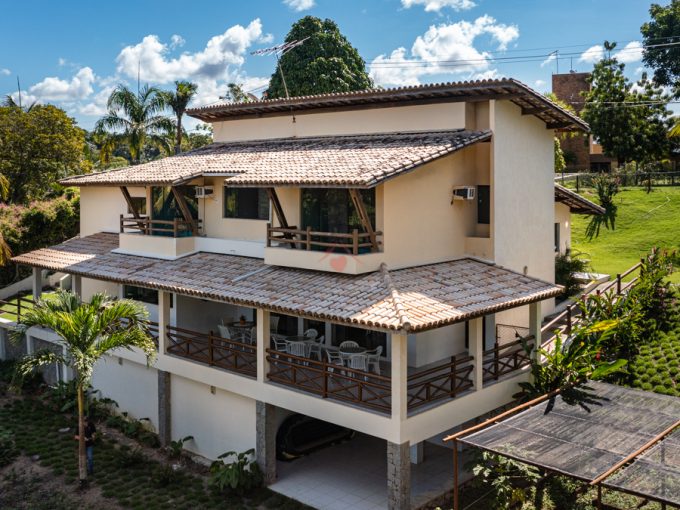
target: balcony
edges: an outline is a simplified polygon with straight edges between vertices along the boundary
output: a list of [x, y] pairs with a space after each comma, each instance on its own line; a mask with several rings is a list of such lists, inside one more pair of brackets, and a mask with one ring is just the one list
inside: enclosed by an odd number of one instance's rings
[[191, 222], [178, 218], [171, 220], [152, 219], [147, 216], [141, 216], [137, 218], [133, 216], [125, 216], [120, 214], [120, 234], [131, 233], [147, 235], [177, 238], [182, 237], [188, 237], [198, 234], [193, 231], [194, 227], [201, 229], [202, 219], [197, 219]]
[[170, 220], [151, 219], [145, 216], [137, 217], [120, 215], [120, 224], [119, 247], [113, 252], [172, 260], [198, 251], [195, 240], [202, 223], [199, 218], [191, 222], [177, 218]]
[[383, 255], [379, 248], [382, 244], [382, 232], [367, 233], [355, 229], [350, 233], [339, 233], [314, 231], [311, 227], [304, 229], [274, 227], [268, 223], [267, 228], [267, 242], [265, 250], [265, 263], [275, 265], [349, 274], [361, 274], [378, 270], [383, 260]]

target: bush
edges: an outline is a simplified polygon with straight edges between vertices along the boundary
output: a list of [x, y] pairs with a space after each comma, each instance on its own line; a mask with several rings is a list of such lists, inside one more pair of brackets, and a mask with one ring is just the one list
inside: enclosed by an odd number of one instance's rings
[[175, 483], [179, 479], [178, 473], [172, 466], [165, 464], [161, 464], [152, 471], [151, 478], [152, 483], [157, 487], [161, 488], [166, 487]]
[[[222, 492], [228, 491], [238, 495], [244, 494], [262, 486], [264, 479], [258, 464], [253, 460], [254, 448], [241, 453], [238, 453], [233, 451], [225, 453], [219, 456], [217, 461], [213, 462], [210, 468], [210, 485]], [[227, 462], [224, 460], [235, 456], [234, 462]]]
[[584, 255], [576, 251], [575, 253], [567, 252], [569, 253], [556, 255], [555, 260], [555, 283], [566, 287], [561, 297], [565, 299], [576, 294], [580, 291], [580, 282], [574, 277], [574, 273], [581, 272], [585, 272], [589, 270], [589, 262], [580, 257]]

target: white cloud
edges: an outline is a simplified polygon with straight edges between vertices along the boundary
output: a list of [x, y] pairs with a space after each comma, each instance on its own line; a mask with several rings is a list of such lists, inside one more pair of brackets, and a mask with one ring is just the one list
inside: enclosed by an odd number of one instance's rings
[[55, 77], [46, 77], [40, 82], [33, 85], [28, 89], [30, 93], [40, 99], [46, 101], [73, 101], [87, 98], [93, 91], [93, 84], [95, 80], [95, 75], [90, 67], [83, 67], [69, 80], [65, 80]]
[[77, 109], [78, 113], [88, 116], [95, 116], [100, 117], [107, 113], [108, 109], [107, 106], [108, 98], [118, 84], [111, 82], [101, 88], [93, 97], [91, 102], [78, 104]]
[[170, 37], [172, 38], [171, 39], [170, 48], [173, 49], [181, 47], [185, 44], [185, 40], [182, 36], [175, 34]]
[[410, 8], [415, 5], [423, 5], [426, 12], [437, 12], [446, 7], [451, 8], [456, 11], [469, 10], [476, 6], [475, 2], [471, 0], [401, 0], [402, 6], [406, 8]]
[[410, 58], [405, 47], [396, 48], [390, 55], [379, 55], [370, 63], [370, 74], [378, 85], [414, 85], [420, 83], [420, 79], [425, 76], [449, 74], [468, 74], [471, 78], [492, 76], [490, 68], [490, 53], [475, 49], [474, 40], [483, 35], [488, 35], [496, 43], [499, 50], [504, 50], [508, 44], [519, 37], [519, 30], [517, 26], [497, 23], [491, 16], [486, 15], [478, 18], [473, 22], [461, 21], [451, 24], [433, 25], [422, 35], [417, 37], [410, 49]]
[[594, 45], [589, 48], [583, 52], [579, 58], [579, 62], [591, 63], [592, 64], [596, 63], [604, 58], [604, 50], [603, 46], [599, 45]]
[[643, 66], [639, 66], [634, 70], [634, 74], [637, 75], [641, 75], [645, 69]]
[[263, 34], [261, 20], [255, 19], [246, 27], [235, 25], [226, 30], [223, 34], [213, 36], [207, 43], [203, 50], [193, 53], [186, 52], [176, 57], [168, 57], [171, 47], [163, 42], [155, 35], [147, 35], [137, 45], [124, 47], [116, 59], [118, 72], [129, 77], [136, 79], [139, 65], [140, 78], [145, 81], [163, 84], [176, 80], [190, 78], [194, 80], [201, 78], [217, 79], [227, 75], [229, 66], [241, 66], [244, 62], [244, 54], [253, 43], [270, 41], [270, 36]]
[[546, 85], [546, 82], [543, 80], [537, 79], [539, 80], [535, 80], [534, 85], [536, 88], [540, 88]]
[[283, 3], [290, 8], [297, 12], [303, 11], [312, 8], [315, 4], [315, 0], [283, 0]]
[[11, 71], [9, 69], [5, 68], [0, 68], [0, 74], [5, 75], [7, 76], [11, 74]]
[[628, 64], [631, 63], [641, 61], [643, 56], [643, 45], [638, 41], [631, 41], [623, 48], [614, 55], [620, 63]]
[[64, 58], [60, 57], [58, 60], [58, 65], [61, 67], [65, 66], [67, 64], [67, 60]]
[[556, 60], [556, 55], [555, 53], [551, 53], [541, 64], [540, 66], [543, 67], [547, 65]]

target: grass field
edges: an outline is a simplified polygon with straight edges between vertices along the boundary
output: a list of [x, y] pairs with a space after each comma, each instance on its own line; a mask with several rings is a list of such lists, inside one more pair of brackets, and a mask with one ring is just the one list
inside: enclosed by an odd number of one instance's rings
[[[590, 220], [590, 216], [572, 215], [572, 248], [585, 254], [585, 258], [589, 259], [594, 271], [613, 275], [623, 272], [634, 264], [654, 246], [673, 249], [680, 249], [680, 187], [659, 187], [652, 190], [649, 194], [642, 188], [624, 188], [615, 198], [618, 209], [615, 231], [602, 228], [598, 237], [588, 242], [585, 236], [586, 227]], [[581, 194], [597, 203], [599, 202], [591, 189], [580, 189]], [[680, 283], [680, 270], [671, 276], [671, 282]]]
[[[0, 318], [13, 321], [17, 321], [17, 297], [15, 297], [8, 299], [6, 304], [0, 306]], [[43, 291], [41, 298], [48, 300], [50, 299], [56, 294], [52, 291]], [[32, 308], [34, 304], [23, 301], [22, 304], [22, 313]], [[33, 300], [33, 295], [29, 294], [22, 297], [28, 300]]]

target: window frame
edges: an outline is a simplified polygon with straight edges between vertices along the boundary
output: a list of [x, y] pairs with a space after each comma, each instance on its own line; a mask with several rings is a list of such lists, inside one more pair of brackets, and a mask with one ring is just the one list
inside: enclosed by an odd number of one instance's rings
[[[264, 221], [271, 222], [272, 209], [270, 201], [265, 188], [255, 187], [249, 187], [245, 188], [237, 187], [230, 187], [226, 185], [223, 186], [222, 201], [222, 219], [230, 220], [232, 219], [258, 221]], [[235, 206], [237, 210], [233, 216], [227, 214], [228, 195], [230, 192], [237, 193], [243, 190], [255, 190], [258, 195], [258, 202], [257, 207], [258, 213], [261, 206], [260, 200], [266, 201], [267, 207], [267, 213], [266, 218], [259, 217], [243, 217], [238, 215], [238, 195], [236, 195], [236, 202]]]

